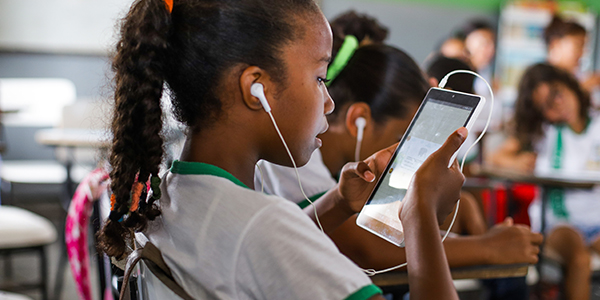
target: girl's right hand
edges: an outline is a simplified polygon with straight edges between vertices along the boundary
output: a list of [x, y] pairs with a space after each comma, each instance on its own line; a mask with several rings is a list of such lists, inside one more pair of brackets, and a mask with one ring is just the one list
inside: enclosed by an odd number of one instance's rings
[[450, 168], [447, 167], [453, 155], [460, 147], [464, 141], [468, 133], [466, 128], [462, 127], [449, 136], [445, 143], [435, 152], [429, 157], [417, 171], [411, 181], [403, 204], [400, 213], [400, 220], [404, 220], [408, 217], [417, 215], [425, 217], [429, 216], [437, 219], [439, 226], [443, 223], [446, 217], [452, 210], [455, 204], [460, 197], [460, 191], [465, 179], [455, 159]]

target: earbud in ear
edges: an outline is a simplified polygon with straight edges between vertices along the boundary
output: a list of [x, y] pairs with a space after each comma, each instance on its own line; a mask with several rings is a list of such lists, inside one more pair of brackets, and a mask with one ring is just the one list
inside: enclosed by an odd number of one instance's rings
[[360, 153], [364, 131], [367, 122], [365, 118], [363, 117], [359, 117], [355, 120], [355, 124], [357, 127], [357, 138], [355, 152], [355, 161], [359, 161], [360, 159]]
[[253, 83], [251, 86], [251, 94], [259, 99], [263, 107], [268, 114], [271, 110], [270, 106], [268, 102], [264, 93], [264, 86], [260, 83]]
[[355, 121], [355, 125], [357, 126], [357, 139], [358, 141], [362, 141], [363, 136], [364, 132], [364, 128], [366, 127], [366, 119], [362, 117], [358, 117]]

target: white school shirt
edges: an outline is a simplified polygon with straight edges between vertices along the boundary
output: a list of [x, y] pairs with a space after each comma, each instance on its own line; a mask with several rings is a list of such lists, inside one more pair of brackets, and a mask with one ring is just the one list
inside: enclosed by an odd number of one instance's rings
[[[558, 131], [561, 130], [562, 148], [561, 160], [559, 172], [564, 172], [565, 176], [574, 175], [572, 176], [600, 177], [600, 118], [594, 114], [583, 133], [578, 134], [574, 132], [567, 126], [563, 126], [562, 131], [558, 126], [546, 124], [544, 128], [544, 138], [535, 145], [537, 156], [535, 170], [536, 175], [552, 172], [554, 154], [557, 148]], [[565, 209], [570, 217], [566, 220], [555, 216], [551, 204], [548, 204], [546, 211], [547, 228], [550, 229], [560, 224], [570, 224], [578, 228], [583, 232], [588, 231], [589, 228], [600, 228], [600, 188], [590, 189], [564, 189], [564, 196]], [[541, 227], [541, 205], [539, 196], [529, 208], [532, 229], [539, 231]]]
[[176, 281], [195, 299], [366, 299], [381, 292], [357, 266], [338, 251], [334, 244], [296, 204], [276, 196], [269, 196], [249, 189], [240, 181], [224, 170], [208, 164], [175, 161], [170, 172], [165, 175], [161, 184], [162, 196], [159, 202], [162, 213], [156, 220], [150, 223], [144, 234], [160, 250]]
[[[297, 177], [293, 167], [287, 167], [278, 165], [262, 160], [258, 162], [259, 167], [255, 173], [255, 190], [260, 191], [264, 184], [264, 193], [272, 195], [277, 195], [283, 198], [293, 201], [303, 208], [310, 204], [306, 201], [300, 189]], [[312, 201], [318, 198], [337, 184], [336, 180], [332, 176], [323, 161], [321, 152], [318, 148], [313, 153], [308, 163], [298, 169], [303, 189], [307, 196]]]

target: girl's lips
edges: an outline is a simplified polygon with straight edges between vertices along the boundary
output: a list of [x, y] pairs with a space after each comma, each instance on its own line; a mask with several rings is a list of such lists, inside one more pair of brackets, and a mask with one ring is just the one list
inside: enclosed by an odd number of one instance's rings
[[317, 134], [322, 134], [326, 132], [327, 131], [329, 126], [328, 122], [325, 122], [325, 124], [322, 130], [323, 131], [321, 131]]

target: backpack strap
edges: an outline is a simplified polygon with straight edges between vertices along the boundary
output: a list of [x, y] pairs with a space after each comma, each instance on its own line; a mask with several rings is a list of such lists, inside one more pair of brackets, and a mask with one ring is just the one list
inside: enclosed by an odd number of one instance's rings
[[129, 286], [129, 279], [132, 274], [133, 268], [137, 265], [140, 260], [143, 260], [150, 272], [173, 292], [184, 300], [194, 300], [174, 279], [171, 271], [165, 262], [159, 249], [148, 241], [142, 248], [139, 248], [132, 252], [128, 257], [119, 299], [124, 300], [125, 293]]

